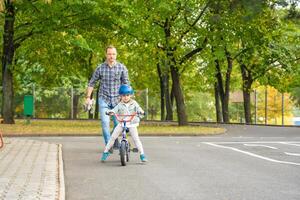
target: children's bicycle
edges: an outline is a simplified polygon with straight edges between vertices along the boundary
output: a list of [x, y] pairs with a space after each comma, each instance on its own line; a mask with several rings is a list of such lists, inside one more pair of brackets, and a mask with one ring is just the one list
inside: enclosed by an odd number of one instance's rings
[[[126, 127], [126, 123], [132, 121], [133, 119], [138, 113], [134, 113], [134, 114], [127, 115], [121, 114], [114, 114], [114, 115], [119, 122], [122, 123], [123, 123], [122, 126], [123, 127], [122, 132], [122, 138], [120, 142], [119, 150], [120, 154], [120, 158], [122, 166], [126, 166], [126, 162], [129, 162], [129, 158], [130, 152], [131, 151], [130, 144], [127, 138], [127, 132], [129, 132], [128, 127]], [[137, 152], [139, 151], [135, 148], [133, 148], [132, 150], [133, 152]]]

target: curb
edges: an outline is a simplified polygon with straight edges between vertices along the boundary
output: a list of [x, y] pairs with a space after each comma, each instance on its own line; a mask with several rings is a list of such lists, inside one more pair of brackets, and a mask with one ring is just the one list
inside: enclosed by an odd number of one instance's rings
[[62, 145], [60, 144], [58, 144], [58, 176], [59, 192], [58, 199], [61, 200], [65, 200], [65, 190], [64, 173], [64, 169], [62, 155]]
[[[51, 133], [53, 134], [7, 134], [6, 136], [7, 138], [12, 137], [99, 137], [97, 136], [102, 137], [102, 134], [79, 134], [81, 133], [75, 134], [76, 133], [68, 134], [61, 134], [59, 133], [55, 134]], [[177, 137], [192, 136], [198, 137], [207, 136], [215, 136], [224, 134], [227, 132], [226, 128], [223, 132], [217, 133], [204, 133], [200, 134], [186, 133], [179, 133], [175, 134], [169, 133], [163, 133], [159, 134], [153, 133], [139, 133], [139, 136], [142, 137], [151, 137], [155, 136], [162, 137], [170, 137], [170, 136], [174, 137], [179, 136]]]

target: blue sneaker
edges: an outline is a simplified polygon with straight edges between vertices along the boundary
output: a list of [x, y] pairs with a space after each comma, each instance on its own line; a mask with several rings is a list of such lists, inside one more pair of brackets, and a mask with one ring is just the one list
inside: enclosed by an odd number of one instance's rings
[[103, 152], [101, 160], [102, 162], [107, 161], [105, 160], [109, 157], [110, 153], [108, 152]]
[[145, 155], [143, 153], [142, 155], [141, 153], [140, 158], [142, 162], [147, 162], [148, 161]]

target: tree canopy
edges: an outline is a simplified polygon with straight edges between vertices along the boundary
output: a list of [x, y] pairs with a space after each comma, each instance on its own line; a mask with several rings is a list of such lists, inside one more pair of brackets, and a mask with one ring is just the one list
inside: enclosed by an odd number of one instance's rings
[[297, 0], [286, 1], [262, 0], [225, 1], [197, 0], [179, 1], [175, 0], [145, 1], [136, 1], [122, 0], [117, 2], [104, 0], [70, 1], [35, 0], [2, 0], [0, 4], [0, 18], [2, 69], [2, 114], [5, 123], [13, 123], [14, 113], [13, 99], [16, 92], [25, 94], [31, 87], [50, 88], [55, 87], [78, 88], [84, 90], [91, 75], [98, 64], [104, 61], [106, 45], [112, 44], [117, 47], [119, 60], [127, 66], [132, 84], [137, 90], [149, 88], [150, 96], [161, 101], [153, 100], [151, 104], [156, 108], [160, 106], [161, 119], [173, 120], [173, 112], [180, 125], [187, 124], [189, 116], [211, 119], [211, 113], [206, 117], [190, 107], [201, 107], [204, 103], [199, 103], [191, 98], [207, 98], [210, 94], [214, 96], [214, 106], [218, 121], [229, 122], [229, 94], [235, 90], [242, 90], [244, 94], [244, 111], [246, 122], [251, 124], [251, 101], [250, 94], [256, 85], [270, 85], [282, 92], [291, 92], [292, 98], [299, 101], [300, 73], [300, 14]]

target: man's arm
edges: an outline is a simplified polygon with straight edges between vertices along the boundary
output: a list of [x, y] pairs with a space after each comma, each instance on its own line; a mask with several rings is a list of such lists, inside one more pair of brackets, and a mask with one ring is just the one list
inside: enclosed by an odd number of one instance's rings
[[92, 92], [94, 88], [92, 87], [88, 87], [86, 93], [86, 98], [89, 98], [90, 100]]
[[88, 87], [86, 93], [86, 98], [85, 103], [86, 105], [90, 103], [91, 99], [91, 95], [93, 90], [93, 87]]
[[96, 83], [100, 78], [100, 66], [98, 67], [97, 68], [93, 74], [92, 77], [89, 82], [86, 93], [86, 101], [84, 102], [88, 103], [91, 97], [92, 91], [93, 93], [94, 86]]

